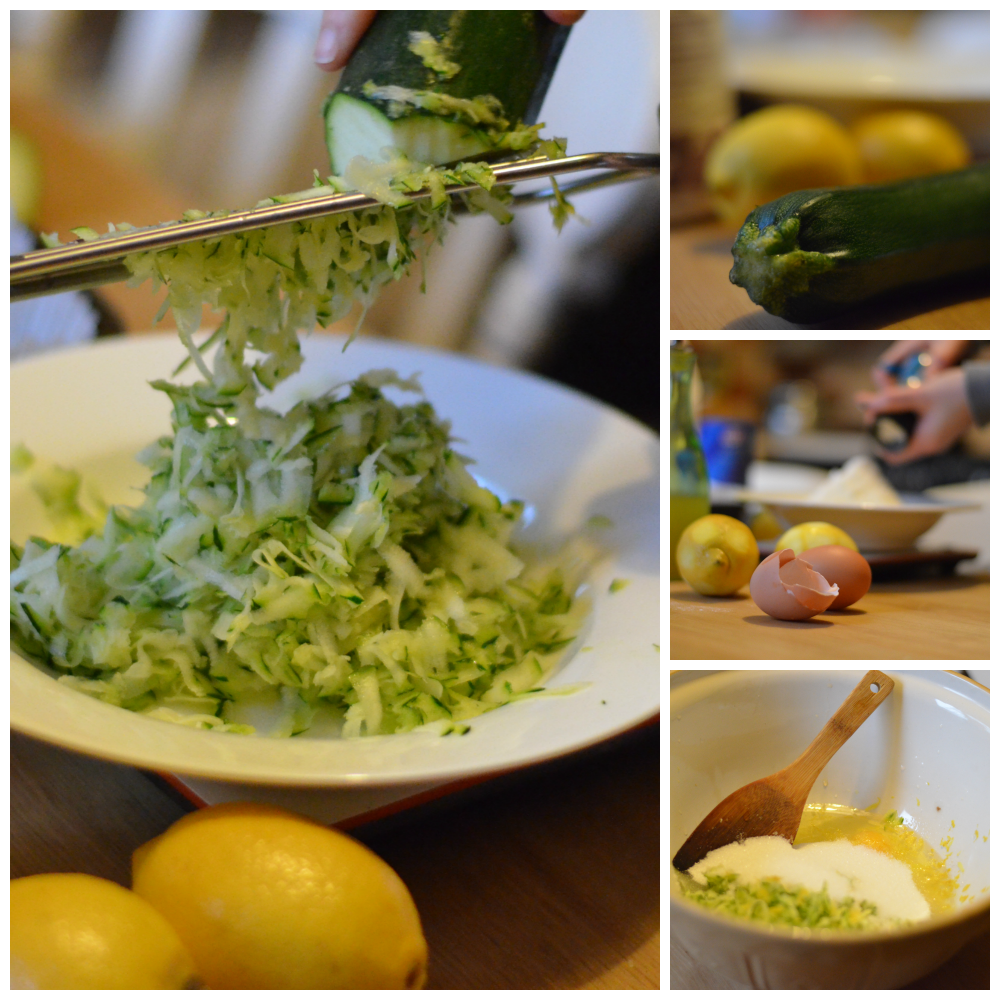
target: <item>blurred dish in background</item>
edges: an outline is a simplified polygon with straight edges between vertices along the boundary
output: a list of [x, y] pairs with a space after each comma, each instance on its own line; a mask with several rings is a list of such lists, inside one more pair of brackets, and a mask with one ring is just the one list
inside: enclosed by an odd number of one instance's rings
[[849, 124], [862, 115], [900, 105], [922, 108], [944, 116], [960, 131], [977, 157], [989, 156], [989, 10], [970, 11], [727, 11], [727, 80], [734, 89], [767, 102], [805, 100]]
[[778, 496], [742, 490], [740, 500], [760, 504], [773, 512], [778, 520], [789, 526], [811, 521], [823, 521], [835, 525], [848, 533], [862, 551], [883, 552], [910, 548], [922, 534], [934, 526], [944, 513], [977, 509], [980, 504], [958, 501], [940, 501], [920, 495], [901, 495], [901, 504], [892, 506], [815, 501], [793, 496]]
[[870, 19], [867, 11], [835, 12], [849, 16], [833, 18], [818, 16], [822, 12], [764, 11], [728, 11], [728, 80], [733, 87], [746, 92], [791, 96], [819, 95], [865, 97], [880, 100], [989, 100], [989, 10], [973, 11], [924, 11], [917, 19], [909, 18], [910, 29], [900, 35], [886, 21]]

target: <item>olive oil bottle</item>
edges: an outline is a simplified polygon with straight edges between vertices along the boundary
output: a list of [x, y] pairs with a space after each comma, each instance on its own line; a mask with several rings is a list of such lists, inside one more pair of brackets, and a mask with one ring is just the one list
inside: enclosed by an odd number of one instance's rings
[[681, 341], [671, 341], [670, 488], [670, 580], [681, 580], [676, 561], [676, 547], [681, 535], [689, 524], [710, 512], [708, 475], [704, 455], [694, 423], [691, 398], [691, 386], [696, 357], [690, 346]]

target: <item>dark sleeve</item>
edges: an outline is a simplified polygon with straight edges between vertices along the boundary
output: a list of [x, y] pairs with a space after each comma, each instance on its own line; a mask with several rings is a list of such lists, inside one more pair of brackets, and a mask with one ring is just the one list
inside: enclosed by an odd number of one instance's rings
[[965, 389], [968, 402], [976, 426], [984, 426], [989, 423], [989, 362], [967, 362], [962, 365], [965, 375]]

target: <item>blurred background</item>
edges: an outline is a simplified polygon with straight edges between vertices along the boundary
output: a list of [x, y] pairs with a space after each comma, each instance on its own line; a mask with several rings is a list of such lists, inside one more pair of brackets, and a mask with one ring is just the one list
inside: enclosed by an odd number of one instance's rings
[[[891, 340], [690, 340], [698, 361], [692, 391], [694, 417], [699, 423], [709, 418], [743, 421], [756, 427], [752, 452], [754, 460], [797, 462], [825, 470], [840, 466], [854, 455], [874, 450], [853, 395], [876, 389], [870, 372], [881, 354], [893, 344]], [[883, 474], [900, 491], [917, 491], [940, 484], [989, 478], [989, 427], [971, 427], [949, 453], [898, 466], [880, 463]], [[969, 343], [965, 360], [989, 361], [989, 340]]]
[[[330, 173], [319, 110], [338, 77], [318, 70], [311, 59], [321, 11], [88, 11], [11, 11], [12, 254], [31, 249], [39, 232], [67, 233], [82, 224], [105, 232], [108, 222], [145, 225], [176, 218], [186, 209], [247, 208], [262, 197], [310, 187], [314, 170]], [[653, 426], [658, 427], [659, 236], [659, 185], [656, 177], [574, 197], [578, 217], [557, 236], [545, 207], [531, 207], [503, 229], [487, 217], [464, 217], [428, 261], [426, 296], [420, 293], [420, 270], [388, 289], [365, 320], [369, 334], [466, 352], [496, 363], [533, 369], [609, 402]], [[659, 146], [659, 23], [657, 11], [590, 11], [573, 29], [540, 115], [546, 134], [568, 137], [570, 154], [595, 151], [656, 151]], [[12, 355], [17, 356], [105, 332], [150, 330], [160, 301], [147, 289], [116, 285], [74, 300], [34, 300], [14, 305]]]

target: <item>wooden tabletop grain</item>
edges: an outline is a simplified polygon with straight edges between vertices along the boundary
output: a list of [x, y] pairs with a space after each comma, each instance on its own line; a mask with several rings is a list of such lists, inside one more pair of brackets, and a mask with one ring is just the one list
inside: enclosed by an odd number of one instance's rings
[[715, 223], [706, 223], [670, 231], [670, 330], [733, 330], [890, 329], [955, 330], [989, 329], [988, 283], [979, 281], [951, 286], [947, 290], [909, 291], [891, 303], [855, 312], [820, 327], [794, 324], [773, 316], [754, 304], [744, 289], [731, 283], [728, 276], [733, 263], [731, 249], [736, 233], [730, 228]]
[[673, 660], [847, 659], [876, 660], [884, 659], [989, 660], [989, 576], [958, 576], [946, 579], [876, 583], [864, 597], [849, 609], [825, 612], [803, 622], [778, 621], [762, 613], [750, 599], [748, 586], [730, 597], [713, 598], [699, 595], [683, 582], [670, 582], [670, 655]]

